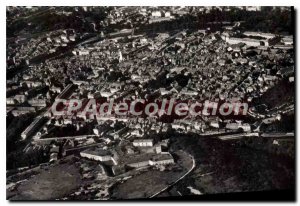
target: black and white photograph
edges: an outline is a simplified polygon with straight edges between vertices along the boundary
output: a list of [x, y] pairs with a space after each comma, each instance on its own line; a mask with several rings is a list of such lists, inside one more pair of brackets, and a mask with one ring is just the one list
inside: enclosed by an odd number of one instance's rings
[[119, 200], [140, 201], [244, 201], [296, 201], [296, 195], [296, 47], [296, 23], [297, 9], [293, 5], [282, 6], [123, 6], [25, 6], [5, 6], [6, 51], [6, 75], [2, 75], [6, 86], [6, 126], [6, 151], [6, 158], [2, 157], [6, 163], [6, 198], [7, 202], [26, 201], [115, 201]]

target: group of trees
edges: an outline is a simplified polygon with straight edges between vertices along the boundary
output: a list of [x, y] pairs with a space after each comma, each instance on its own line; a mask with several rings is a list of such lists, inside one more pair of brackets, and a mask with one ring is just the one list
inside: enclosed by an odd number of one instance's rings
[[[39, 7], [36, 11], [29, 13], [24, 12], [24, 14], [19, 17], [15, 19], [13, 17], [10, 13], [13, 11], [7, 11], [7, 16], [11, 18], [7, 18], [7, 37], [12, 37], [16, 35], [20, 32], [24, 30], [30, 31], [31, 33], [35, 33], [69, 28], [73, 28], [79, 32], [93, 32], [94, 29], [90, 23], [94, 22], [99, 26], [99, 22], [105, 19], [108, 13], [111, 8], [107, 7], [100, 7], [94, 8], [88, 12], [84, 11], [80, 6], [79, 8], [73, 7], [56, 7], [54, 10], [49, 7]], [[73, 12], [68, 15], [64, 15], [60, 13], [66, 13], [69, 12]]]

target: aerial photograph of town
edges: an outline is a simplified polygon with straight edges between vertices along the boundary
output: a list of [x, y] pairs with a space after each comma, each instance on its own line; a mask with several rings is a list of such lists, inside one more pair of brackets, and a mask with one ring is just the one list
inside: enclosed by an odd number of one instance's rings
[[254, 194], [260, 193], [272, 200], [280, 199], [283, 194], [288, 194], [288, 199], [294, 199], [296, 174], [295, 151], [295, 51], [294, 44], [295, 14], [294, 7], [265, 6], [62, 6], [6, 6], [6, 199], [10, 201], [41, 200], [77, 201], [88, 200], [162, 200], [213, 199], [227, 194], [234, 199], [249, 194], [254, 201]]

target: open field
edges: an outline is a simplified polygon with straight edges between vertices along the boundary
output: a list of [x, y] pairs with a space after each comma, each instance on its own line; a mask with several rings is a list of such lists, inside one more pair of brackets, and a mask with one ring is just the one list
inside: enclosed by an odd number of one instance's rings
[[73, 190], [74, 190], [80, 186], [81, 180], [80, 174], [78, 169], [73, 163], [67, 162], [68, 163], [59, 164], [51, 166], [46, 170], [40, 169], [40, 173], [30, 178], [26, 181], [20, 183], [14, 191], [6, 193], [11, 196], [10, 200], [51, 200], [63, 197], [63, 196], [69, 194]]

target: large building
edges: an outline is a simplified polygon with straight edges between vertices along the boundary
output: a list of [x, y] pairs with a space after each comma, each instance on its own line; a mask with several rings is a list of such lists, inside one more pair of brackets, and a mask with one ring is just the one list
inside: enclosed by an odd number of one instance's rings
[[140, 147], [152, 147], [153, 145], [153, 140], [151, 139], [137, 139], [133, 141], [133, 146]]
[[126, 163], [125, 165], [130, 168], [137, 168], [149, 166], [158, 165], [165, 165], [172, 164], [174, 163], [174, 159], [172, 155], [170, 153], [167, 153], [163, 154], [145, 154], [130, 156], [130, 158]]
[[228, 37], [227, 39], [226, 37], [226, 42], [230, 44], [234, 44], [243, 43], [247, 45], [248, 46], [252, 46], [256, 47], [261, 46], [267, 46], [269, 45], [267, 40], [261, 40], [246, 38], [240, 38]]
[[29, 137], [30, 137], [35, 134], [43, 123], [45, 119], [45, 117], [43, 116], [39, 116], [22, 132], [21, 136], [23, 140], [24, 140]]
[[83, 157], [101, 162], [107, 162], [112, 161], [114, 165], [117, 165], [118, 163], [118, 158], [119, 158], [116, 152], [115, 151], [105, 150], [104, 150], [100, 148], [93, 148], [85, 150], [79, 153]]
[[72, 84], [69, 84], [56, 98], [57, 99], [65, 99], [69, 97], [72, 93], [75, 88], [76, 87]]

